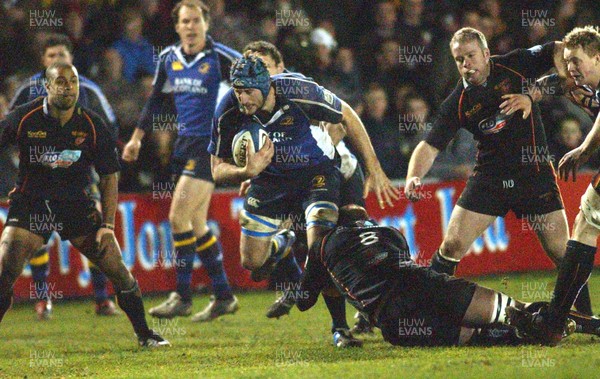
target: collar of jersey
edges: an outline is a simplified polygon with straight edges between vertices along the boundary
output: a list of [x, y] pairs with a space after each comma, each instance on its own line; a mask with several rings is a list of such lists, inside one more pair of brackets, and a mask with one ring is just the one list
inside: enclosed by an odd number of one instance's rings
[[197, 54], [195, 58], [190, 62], [188, 63], [184, 57], [182, 51], [182, 43], [179, 44], [175, 47], [174, 52], [177, 57], [185, 68], [189, 68], [191, 67], [200, 60], [212, 52], [214, 42], [211, 37], [207, 34], [205, 48]]
[[289, 111], [291, 105], [285, 96], [281, 95], [276, 95], [276, 101], [277, 111], [274, 112], [268, 122], [263, 124], [259, 117], [255, 115], [251, 117], [262, 125], [266, 127], [275, 122], [281, 117], [285, 114], [285, 112]]

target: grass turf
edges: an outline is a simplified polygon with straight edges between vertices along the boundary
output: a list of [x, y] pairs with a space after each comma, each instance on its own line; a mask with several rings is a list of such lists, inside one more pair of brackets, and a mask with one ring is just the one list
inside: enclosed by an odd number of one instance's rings
[[[276, 321], [264, 318], [265, 309], [275, 300], [275, 294], [268, 292], [245, 292], [237, 295], [242, 307], [235, 316], [227, 316], [208, 324], [195, 324], [184, 318], [160, 321], [148, 318], [150, 325], [173, 343], [171, 348], [144, 350], [137, 347], [130, 325], [125, 315], [110, 318], [96, 317], [91, 301], [60, 301], [55, 304], [53, 320], [45, 322], [37, 321], [31, 304], [17, 304], [5, 317], [0, 328], [0, 377], [29, 377], [176, 378], [232, 378], [236, 377], [307, 378], [347, 377], [356, 378], [538, 378], [598, 378], [600, 358], [597, 353], [599, 338], [582, 335], [571, 336], [558, 347], [430, 348], [397, 348], [385, 343], [378, 332], [373, 337], [366, 337], [363, 349], [340, 350], [331, 346], [330, 321], [322, 299], [311, 311], [303, 313], [294, 308], [291, 314]], [[500, 290], [520, 299], [532, 301], [547, 300], [551, 294], [555, 276], [553, 272], [543, 273], [513, 274], [475, 279], [478, 283]], [[591, 301], [600, 309], [600, 279], [597, 271], [590, 280]], [[194, 312], [202, 309], [208, 301], [206, 296], [194, 298]], [[165, 298], [145, 298], [146, 309], [157, 304]], [[353, 310], [348, 307], [348, 320], [352, 323]]]

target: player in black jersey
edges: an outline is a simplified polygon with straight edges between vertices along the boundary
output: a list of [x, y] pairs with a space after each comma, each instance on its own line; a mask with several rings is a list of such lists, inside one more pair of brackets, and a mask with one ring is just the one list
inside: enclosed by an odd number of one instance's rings
[[[322, 289], [335, 286], [351, 304], [379, 327], [385, 340], [395, 345], [412, 346], [431, 346], [465, 344], [512, 344], [545, 342], [535, 332], [528, 334], [531, 330], [525, 321], [533, 316], [530, 312], [548, 304], [544, 303], [525, 304], [506, 295], [459, 278], [449, 276], [418, 265], [412, 261], [406, 240], [399, 231], [391, 227], [384, 227], [369, 219], [365, 209], [354, 204], [340, 208], [338, 226], [314, 244], [310, 250], [300, 290], [304, 295], [296, 303], [301, 312], [313, 307]], [[563, 334], [569, 334], [575, 331], [599, 335], [600, 319], [593, 319], [574, 312], [563, 323]]]
[[[141, 346], [164, 346], [170, 344], [149, 328], [145, 319], [143, 302], [138, 284], [123, 262], [120, 250], [114, 234], [114, 222], [118, 199], [118, 172], [120, 168], [115, 142], [101, 118], [78, 104], [79, 82], [76, 67], [58, 60], [45, 71], [47, 95], [17, 108], [0, 123], [0, 147], [10, 143], [17, 145], [20, 154], [19, 175], [15, 189], [9, 194], [9, 209], [6, 223], [0, 241], [0, 321], [12, 303], [14, 283], [20, 274], [26, 261], [47, 242], [52, 232], [57, 232], [63, 240], [67, 240], [107, 275], [116, 291], [119, 305], [129, 317]], [[100, 176], [101, 216], [84, 189], [90, 184], [89, 171], [93, 165]]]
[[[422, 178], [429, 170], [439, 152], [444, 149], [460, 128], [467, 129], [478, 143], [477, 164], [453, 210], [443, 242], [433, 257], [431, 267], [435, 270], [453, 275], [458, 264], [472, 244], [497, 217], [503, 217], [511, 210], [531, 226], [549, 257], [557, 266], [562, 261], [569, 236], [567, 222], [538, 107], [534, 103], [531, 113], [518, 111], [532, 100], [527, 94], [521, 94], [527, 86], [562, 61], [563, 43], [552, 42], [527, 49], [517, 49], [505, 55], [491, 57], [485, 36], [477, 30], [465, 27], [455, 33], [450, 43], [452, 53], [462, 78], [450, 96], [442, 103], [439, 115], [426, 139], [417, 146], [410, 160], [405, 189], [406, 197], [417, 202]], [[578, 298], [576, 306], [582, 313], [592, 314], [587, 287]]]

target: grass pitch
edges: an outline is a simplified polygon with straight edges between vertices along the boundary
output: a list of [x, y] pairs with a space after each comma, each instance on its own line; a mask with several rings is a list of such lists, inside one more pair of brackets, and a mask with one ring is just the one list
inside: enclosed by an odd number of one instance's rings
[[[37, 321], [31, 304], [17, 304], [6, 316], [0, 327], [0, 377], [28, 377], [175, 378], [231, 378], [244, 377], [267, 378], [457, 378], [594, 378], [600, 376], [599, 338], [581, 335], [571, 336], [556, 348], [537, 347], [455, 348], [397, 348], [385, 343], [378, 332], [372, 337], [366, 337], [363, 349], [340, 350], [333, 347], [329, 330], [330, 321], [324, 304], [321, 299], [315, 309], [301, 314], [295, 307], [290, 315], [277, 320], [267, 320], [263, 313], [275, 298], [272, 292], [246, 292], [238, 295], [242, 307], [235, 316], [227, 316], [209, 324], [196, 324], [183, 317], [164, 321], [148, 318], [151, 327], [159, 331], [174, 344], [171, 348], [148, 350], [138, 348], [128, 321], [123, 314], [114, 318], [95, 317], [92, 301], [62, 301], [55, 304], [53, 320], [45, 322]], [[476, 278], [477, 282], [524, 300], [548, 300], [555, 278], [554, 272], [545, 273], [511, 274], [496, 277]], [[592, 276], [590, 288], [596, 312], [600, 311], [600, 277], [596, 271]], [[206, 296], [194, 298], [194, 312], [202, 309], [209, 300]], [[165, 298], [145, 298], [146, 309], [157, 304]], [[350, 323], [354, 312], [349, 306], [348, 317]]]

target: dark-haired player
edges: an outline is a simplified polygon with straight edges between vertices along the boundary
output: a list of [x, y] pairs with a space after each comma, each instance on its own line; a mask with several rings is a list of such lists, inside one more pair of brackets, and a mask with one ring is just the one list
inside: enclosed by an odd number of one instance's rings
[[[62, 61], [73, 64], [73, 47], [69, 37], [63, 34], [56, 34], [52, 33], [44, 39], [41, 52], [41, 63], [44, 69], [31, 77], [18, 88], [8, 107], [12, 110], [17, 106], [22, 105], [39, 97], [47, 95], [43, 81], [46, 69], [56, 61]], [[110, 105], [99, 86], [90, 79], [80, 75], [80, 91], [79, 104], [95, 112], [103, 118], [114, 138], [118, 139], [119, 128], [113, 111]], [[46, 290], [48, 287], [46, 283], [49, 272], [49, 254], [47, 248], [44, 247], [35, 253], [33, 258], [29, 261], [32, 276], [38, 301], [35, 306], [36, 312], [40, 320], [50, 319], [52, 308], [52, 302]], [[98, 268], [90, 264], [91, 281], [93, 285], [96, 305], [95, 313], [99, 315], [114, 315], [118, 312], [114, 304], [109, 298], [107, 288], [107, 278]], [[99, 194], [97, 188], [97, 178], [88, 190], [94, 201], [99, 202]]]
[[[123, 263], [120, 250], [114, 234], [115, 215], [118, 202], [118, 172], [120, 168], [115, 142], [101, 118], [77, 103], [79, 92], [79, 80], [75, 67], [59, 60], [46, 69], [46, 88], [48, 95], [16, 108], [0, 124], [0, 147], [10, 144], [16, 144], [20, 152], [19, 176], [15, 189], [10, 193], [7, 220], [0, 241], [0, 321], [12, 303], [14, 283], [20, 274], [26, 261], [47, 242], [52, 232], [57, 232], [63, 240], [67, 240], [107, 275], [116, 291], [119, 305], [127, 315], [132, 324], [141, 346], [164, 346], [170, 344], [149, 328], [146, 322], [141, 294], [137, 282]], [[85, 189], [90, 183], [89, 172], [93, 165], [100, 176], [101, 213], [96, 209], [93, 201], [88, 198]]]
[[206, 322], [222, 315], [235, 313], [239, 307], [237, 299], [233, 294], [223, 266], [222, 246], [207, 225], [208, 210], [214, 186], [210, 168], [210, 157], [206, 150], [209, 143], [212, 119], [220, 92], [228, 88], [227, 83], [230, 63], [241, 54], [213, 40], [207, 34], [209, 19], [209, 8], [200, 0], [185, 0], [176, 4], [172, 11], [172, 15], [180, 42], [167, 48], [161, 52], [153, 84], [154, 88], [140, 118], [138, 125], [123, 152], [123, 159], [128, 162], [137, 160], [143, 136], [152, 130], [153, 118], [161, 114], [161, 105], [168, 96], [173, 96], [179, 127], [172, 158], [172, 169], [177, 182], [174, 192], [169, 214], [176, 254], [177, 287], [165, 302], [148, 310], [153, 317], [169, 318], [191, 315], [192, 293], [191, 285], [194, 257], [198, 255], [211, 280], [214, 294], [206, 308], [191, 317], [194, 322]]
[[[351, 304], [379, 327], [385, 340], [393, 345], [410, 346], [448, 346], [468, 343], [479, 344], [513, 344], [539, 342], [535, 335], [527, 335], [523, 339], [510, 318], [518, 314], [517, 322], [532, 314], [523, 309], [526, 305], [506, 295], [465, 280], [438, 273], [412, 261], [406, 240], [399, 231], [391, 227], [380, 226], [369, 218], [364, 208], [353, 205], [341, 207], [337, 226], [311, 247], [300, 289], [309, 295], [298, 300], [297, 305], [302, 312], [309, 309], [315, 304], [321, 291], [334, 285]], [[570, 320], [568, 333], [574, 331], [574, 323]], [[563, 333], [567, 324], [565, 319]]]
[[[335, 95], [308, 78], [282, 74], [271, 77], [262, 60], [251, 55], [238, 60], [232, 68], [231, 77], [233, 88], [220, 102], [215, 115], [209, 151], [212, 155], [212, 170], [216, 182], [240, 183], [251, 178], [251, 187], [247, 194], [240, 220], [242, 231], [240, 246], [242, 266], [253, 272], [252, 277], [256, 280], [266, 279], [275, 264], [288, 254], [295, 238], [288, 230], [277, 231], [291, 210], [301, 208], [305, 215], [307, 226], [307, 238], [309, 245], [336, 223], [339, 198], [340, 174], [335, 161], [335, 149], [328, 134], [318, 126], [312, 125], [312, 121], [344, 124], [351, 142], [365, 162], [367, 173], [364, 190], [365, 195], [373, 188], [382, 207], [387, 202], [391, 207], [398, 195], [381, 168], [364, 127], [355, 112]], [[271, 136], [261, 150], [248, 156], [245, 167], [238, 167], [232, 164], [231, 142], [238, 131], [250, 122], [259, 123]]]
[[[521, 94], [526, 86], [560, 63], [562, 59], [563, 43], [552, 42], [527, 49], [517, 49], [505, 55], [491, 57], [485, 37], [480, 31], [465, 27], [455, 33], [449, 45], [461, 78], [451, 95], [442, 103], [439, 115], [426, 139], [417, 146], [410, 160], [405, 189], [406, 197], [417, 202], [422, 178], [429, 170], [439, 152], [444, 149], [460, 128], [466, 128], [478, 142], [477, 164], [453, 210], [443, 242], [433, 257], [431, 266], [434, 270], [452, 275], [461, 259], [467, 252], [472, 244], [497, 217], [503, 217], [510, 211], [533, 227], [542, 246], [557, 267], [563, 259], [568, 238], [567, 222], [538, 107], [534, 105], [531, 112], [516, 112], [532, 102], [530, 96]], [[587, 288], [577, 300], [577, 309], [586, 314], [592, 314]]]

